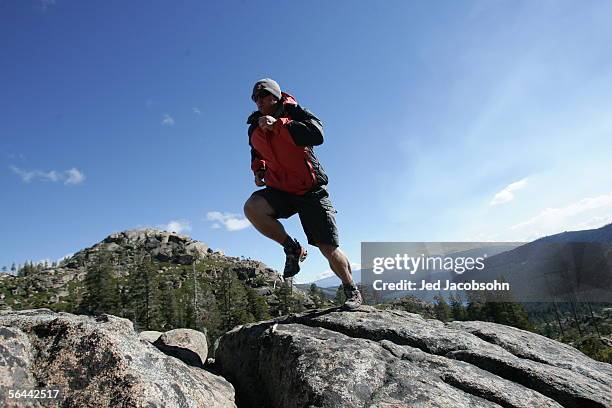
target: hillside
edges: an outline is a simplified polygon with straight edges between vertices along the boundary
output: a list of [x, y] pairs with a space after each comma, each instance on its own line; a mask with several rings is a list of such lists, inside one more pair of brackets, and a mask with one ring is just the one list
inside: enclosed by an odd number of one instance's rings
[[508, 251], [490, 257], [485, 261], [486, 267], [483, 271], [471, 270], [455, 278], [455, 282], [468, 282], [472, 280], [484, 282], [502, 279], [510, 284], [514, 298], [519, 301], [530, 302], [609, 302], [612, 297], [612, 224], [596, 229], [561, 233], [533, 241]]
[[298, 288], [284, 282], [277, 272], [259, 261], [229, 256], [213, 251], [206, 245], [187, 236], [154, 229], [138, 229], [112, 234], [94, 245], [79, 251], [56, 267], [26, 270], [24, 276], [0, 275], [0, 309], [16, 310], [44, 307], [57, 311], [91, 314], [100, 313], [111, 313], [131, 319], [139, 329], [167, 330], [174, 327], [204, 328], [214, 335], [218, 335], [237, 324], [310, 308], [314, 306], [312, 299]]

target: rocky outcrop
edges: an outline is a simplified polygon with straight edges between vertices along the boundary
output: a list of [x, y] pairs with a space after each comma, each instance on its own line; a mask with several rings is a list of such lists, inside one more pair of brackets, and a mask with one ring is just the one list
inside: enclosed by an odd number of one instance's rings
[[406, 312], [415, 313], [428, 318], [435, 318], [434, 304], [410, 295], [396, 299], [392, 300], [389, 304], [389, 308], [406, 311]]
[[[61, 390], [57, 402], [61, 407], [89, 407], [112, 406], [139, 407], [234, 407], [234, 388], [226, 380], [205, 370], [189, 366], [174, 358], [166, 355], [144, 340], [140, 340], [129, 320], [107, 315], [96, 317], [80, 316], [64, 313], [55, 313], [47, 309], [39, 309], [17, 312], [0, 312], [0, 395], [3, 407], [15, 402], [7, 399], [8, 390], [40, 388]], [[30, 401], [31, 406], [38, 406], [36, 401]]]
[[203, 367], [207, 359], [208, 351], [208, 343], [205, 333], [191, 329], [181, 328], [168, 331], [162, 334], [153, 344], [163, 352], [179, 359], [189, 365], [197, 367]]
[[159, 261], [166, 262], [172, 262], [180, 264], [190, 264], [209, 255], [208, 247], [204, 244], [189, 237], [172, 232], [148, 228], [142, 229], [130, 230], [112, 234], [91, 249], [114, 251], [122, 248], [136, 250], [141, 250], [148, 253]]
[[579, 408], [612, 406], [612, 365], [594, 361], [571, 347], [532, 333], [493, 323], [477, 322], [459, 322], [447, 324], [402, 311], [392, 310], [383, 311], [365, 306], [354, 312], [343, 312], [336, 309], [316, 311], [238, 327], [221, 337], [215, 355], [216, 369], [236, 386], [238, 404], [247, 403], [251, 407], [418, 407], [574, 407]]
[[[274, 292], [284, 281], [277, 271], [256, 260], [240, 257], [225, 256], [221, 251], [214, 251], [206, 245], [187, 236], [156, 229], [147, 228], [124, 231], [112, 234], [94, 245], [79, 251], [56, 266], [46, 268], [22, 277], [4, 274], [0, 274], [0, 310], [15, 310], [46, 307], [61, 311], [76, 311], [75, 307], [82, 299], [85, 289], [85, 279], [88, 272], [102, 265], [110, 265], [113, 275], [118, 278], [118, 289], [127, 293], [130, 289], [127, 281], [131, 273], [145, 263], [152, 262], [148, 265], [167, 286], [171, 284], [173, 289], [179, 289], [185, 281], [194, 279], [191, 265], [195, 264], [196, 279], [210, 279], [215, 280], [227, 272], [236, 277], [246, 286], [253, 288], [265, 299], [273, 316], [279, 316], [279, 300]], [[314, 308], [314, 303], [307, 293], [293, 286], [291, 291], [305, 308]]]

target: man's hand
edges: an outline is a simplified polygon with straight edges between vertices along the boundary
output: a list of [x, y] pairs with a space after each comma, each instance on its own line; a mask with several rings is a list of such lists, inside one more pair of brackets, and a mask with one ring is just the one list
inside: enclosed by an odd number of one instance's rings
[[260, 187], [265, 186], [264, 176], [265, 172], [265, 170], [259, 170], [259, 171], [255, 173], [255, 182], [256, 186]]
[[259, 118], [259, 127], [265, 130], [273, 130], [273, 127], [277, 119], [269, 115], [267, 115]]

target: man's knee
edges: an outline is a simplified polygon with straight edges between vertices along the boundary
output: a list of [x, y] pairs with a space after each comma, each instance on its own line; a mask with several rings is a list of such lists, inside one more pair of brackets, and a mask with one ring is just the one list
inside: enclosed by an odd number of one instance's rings
[[250, 219], [253, 217], [264, 215], [272, 215], [273, 211], [268, 203], [265, 198], [255, 195], [253, 195], [245, 202], [243, 210], [246, 217]]

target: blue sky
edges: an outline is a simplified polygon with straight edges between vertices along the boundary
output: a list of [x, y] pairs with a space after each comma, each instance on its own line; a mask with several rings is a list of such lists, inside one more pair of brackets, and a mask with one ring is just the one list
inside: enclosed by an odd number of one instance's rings
[[[253, 82], [263, 77], [271, 77], [323, 120], [327, 140], [316, 151], [330, 178], [329, 191], [337, 212], [342, 247], [358, 267], [361, 241], [414, 241], [527, 240], [566, 230], [598, 227], [612, 221], [612, 24], [611, 1], [497, 1], [373, 2], [345, 1], [284, 2], [272, 5], [268, 2], [164, 2], [0, 0], [0, 175], [2, 223], [0, 266], [28, 260], [56, 259], [96, 243], [115, 231], [147, 226], [177, 229], [231, 255], [253, 257], [279, 270], [285, 260], [279, 245], [259, 235], [243, 218], [242, 205], [255, 188], [250, 168], [245, 119], [255, 107], [249, 98]], [[298, 278], [303, 282], [331, 274], [325, 260], [314, 247]], [[288, 232], [305, 242], [296, 217], [284, 222]]]

